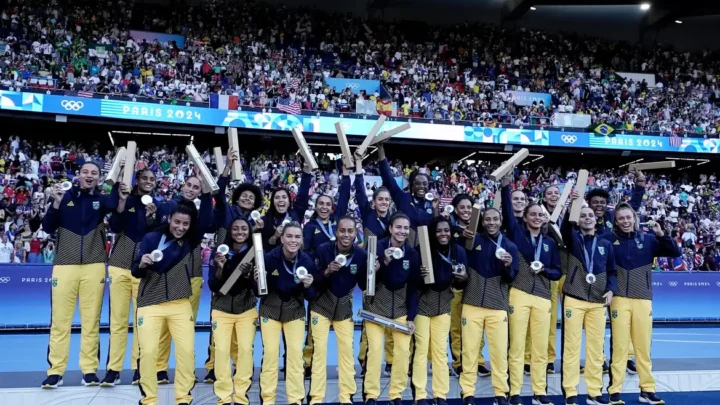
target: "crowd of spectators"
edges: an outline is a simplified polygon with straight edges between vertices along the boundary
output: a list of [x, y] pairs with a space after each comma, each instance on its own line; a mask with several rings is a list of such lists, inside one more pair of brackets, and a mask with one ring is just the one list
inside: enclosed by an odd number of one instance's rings
[[[240, 106], [267, 107], [297, 103], [301, 109], [331, 112], [354, 112], [358, 103], [396, 103], [397, 115], [433, 119], [469, 120], [491, 126], [502, 124], [550, 126], [553, 113], [566, 112], [590, 115], [593, 124], [605, 123], [619, 129], [649, 132], [716, 135], [720, 124], [720, 89], [717, 82], [720, 63], [718, 52], [687, 53], [656, 47], [647, 50], [636, 44], [621, 43], [567, 34], [560, 35], [522, 29], [508, 30], [493, 26], [468, 23], [446, 27], [356, 19], [346, 15], [331, 15], [315, 10], [296, 10], [249, 1], [210, 0], [191, 5], [177, 3], [156, 8], [140, 2], [110, 1], [9, 0], [2, 5], [0, 24], [6, 47], [0, 58], [0, 85], [15, 88], [38, 85], [38, 76], [50, 81], [51, 85], [70, 92], [93, 92], [183, 102], [207, 103], [211, 92], [238, 96]], [[329, 77], [380, 80], [384, 94], [354, 94], [350, 89], [330, 88], [325, 81]], [[184, 47], [172, 42], [134, 40], [128, 30], [132, 29], [184, 35]], [[550, 93], [550, 106], [538, 101], [528, 106], [516, 105], [507, 90]], [[657, 85], [625, 79], [616, 72], [636, 72], [654, 75]]]
[[[89, 144], [27, 141], [14, 136], [0, 144], [0, 249], [0, 263], [52, 263], [54, 252], [53, 236], [39, 230], [33, 234], [28, 223], [31, 217], [44, 214], [52, 184], [73, 179], [82, 164], [90, 160], [98, 162], [104, 168], [103, 175], [110, 169], [114, 157], [112, 150], [101, 150], [98, 144]], [[720, 263], [720, 190], [716, 173], [689, 176], [688, 171], [667, 172], [653, 171], [647, 173], [647, 186], [645, 198], [639, 212], [644, 221], [651, 219], [660, 221], [684, 249], [684, 257], [675, 261], [659, 260], [656, 267], [662, 270], [717, 270]], [[412, 172], [426, 173], [433, 179], [430, 190], [440, 196], [441, 206], [450, 202], [456, 193], [471, 193], [479, 204], [492, 207], [498, 184], [489, 179], [489, 174], [497, 166], [486, 161], [451, 162], [444, 165], [436, 162], [431, 166], [400, 161], [390, 156], [393, 175], [405, 182]], [[186, 177], [195, 171], [182, 149], [154, 144], [149, 138], [148, 142], [139, 142], [137, 169], [148, 167], [155, 172], [158, 182], [155, 194], [157, 200], [176, 198]], [[259, 186], [264, 192], [263, 212], [268, 206], [271, 189], [288, 186], [294, 199], [301, 169], [294, 156], [254, 154], [253, 157], [241, 156], [245, 180]], [[548, 185], [563, 186], [568, 180], [576, 178], [579, 167], [551, 167], [533, 164], [518, 170], [511, 188], [524, 190], [529, 198], [539, 198]], [[634, 183], [632, 177], [623, 169], [590, 169], [589, 188], [599, 187], [609, 191], [611, 198], [610, 205], [629, 200]], [[337, 195], [340, 176], [333, 156], [324, 154], [318, 158], [319, 170], [311, 189], [311, 202], [321, 194]], [[364, 161], [366, 192], [369, 197], [380, 184], [376, 162]], [[360, 218], [353, 190], [349, 208], [350, 214]], [[202, 154], [208, 167], [214, 170], [214, 160], [208, 150]], [[206, 235], [205, 254], [212, 249], [213, 235]], [[110, 193], [110, 186], [103, 185], [103, 192]], [[113, 239], [109, 236], [108, 250]]]

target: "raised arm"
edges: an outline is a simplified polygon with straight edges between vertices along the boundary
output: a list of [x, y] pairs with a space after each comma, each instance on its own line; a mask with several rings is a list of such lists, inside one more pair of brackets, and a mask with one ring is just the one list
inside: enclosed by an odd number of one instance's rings
[[[676, 241], [672, 237], [661, 230], [659, 223], [656, 223], [653, 229], [655, 232], [655, 243], [653, 247], [653, 257], [672, 257], [674, 258], [679, 257], [683, 254]], [[652, 237], [650, 234], [646, 236]]]
[[[518, 234], [520, 226], [514, 214], [512, 207], [511, 191], [510, 190], [509, 184], [504, 184], [501, 193], [501, 209], [503, 217], [503, 225], [510, 239], [514, 240], [515, 236]], [[505, 179], [503, 179], [503, 183], [505, 183]]]
[[572, 226], [569, 220], [569, 210], [566, 210], [565, 214], [564, 219], [561, 224], [561, 233], [563, 241], [569, 251], [572, 251], [575, 242], [574, 235], [575, 231]]
[[296, 198], [293, 205], [293, 209], [300, 220], [304, 217], [305, 213], [308, 208], [309, 204], [309, 193], [313, 178], [313, 174], [309, 170], [309, 168], [304, 168], [301, 177], [301, 181]]
[[371, 205], [368, 201], [367, 195], [364, 182], [364, 177], [362, 173], [362, 166], [361, 164], [356, 168], [354, 185], [355, 189], [355, 198], [358, 206], [360, 210], [361, 218], [363, 218], [371, 209]]
[[[347, 215], [349, 203], [350, 195], [350, 187], [351, 189], [349, 174], [348, 176], [345, 172], [342, 177], [339, 189], [339, 196], [337, 206], [335, 212], [335, 216], [338, 218]], [[345, 169], [342, 171], [347, 172], [347, 170]]]

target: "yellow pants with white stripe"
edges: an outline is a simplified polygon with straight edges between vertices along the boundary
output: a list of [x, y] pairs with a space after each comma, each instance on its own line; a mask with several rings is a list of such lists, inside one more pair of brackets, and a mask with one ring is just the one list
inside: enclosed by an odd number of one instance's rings
[[274, 405], [276, 401], [276, 392], [278, 380], [278, 360], [280, 356], [280, 337], [284, 334], [285, 344], [286, 389], [288, 404], [301, 404], [305, 396], [304, 373], [302, 361], [302, 349], [304, 344], [305, 328], [305, 318], [283, 323], [262, 316], [260, 323], [263, 346], [263, 358], [260, 379], [260, 395], [264, 405]]
[[445, 399], [449, 390], [449, 374], [445, 371], [447, 367], [447, 357], [448, 336], [450, 328], [450, 314], [443, 314], [433, 317], [429, 317], [420, 315], [416, 316], [414, 323], [416, 328], [413, 336], [415, 341], [413, 362], [412, 381], [415, 391], [415, 402], [427, 398], [426, 386], [427, 382], [427, 359], [430, 355], [433, 373], [432, 385], [433, 397]]
[[[462, 301], [463, 290], [453, 290], [454, 296], [451, 302], [450, 344], [452, 356], [452, 367], [457, 368], [461, 365], [462, 361], [461, 346], [462, 348], [461, 339], [462, 330], [461, 325], [462, 310], [463, 306]], [[485, 366], [485, 360], [482, 352], [485, 346], [484, 335], [480, 334], [480, 346], [478, 356], [478, 366]]]
[[477, 358], [480, 352], [480, 343], [484, 331], [487, 335], [492, 375], [492, 385], [495, 396], [504, 396], [509, 391], [508, 380], [508, 313], [503, 310], [497, 310], [467, 305], [463, 305], [461, 322], [462, 328], [462, 364], [469, 364], [474, 367], [464, 367], [459, 379], [462, 397], [475, 396], [475, 389], [478, 375], [477, 370], [474, 366], [477, 362]]
[[[241, 314], [232, 314], [212, 309], [211, 315], [213, 336], [215, 348], [214, 353], [216, 357], [214, 391], [220, 405], [231, 403], [247, 405], [249, 401], [247, 394], [250, 388], [254, 369], [253, 344], [256, 332], [255, 323], [258, 317], [257, 309], [253, 308]], [[236, 373], [233, 379], [230, 363], [231, 356], [235, 359]], [[232, 343], [235, 339], [235, 349]]]
[[605, 326], [606, 322], [606, 309], [603, 304], [587, 302], [566, 296], [563, 301], [562, 358], [562, 385], [566, 399], [578, 395], [577, 388], [580, 376], [579, 370], [583, 328], [585, 329], [586, 343], [586, 362], [584, 375], [589, 395], [593, 397], [600, 396], [603, 385], [603, 372], [602, 368]]
[[647, 300], [627, 298], [614, 296], [611, 306], [611, 342], [610, 385], [607, 391], [611, 394], [621, 392], [625, 377], [629, 346], [633, 342], [637, 370], [639, 378], [639, 386], [642, 391], [649, 392], [656, 392], [656, 385], [652, 373], [652, 364], [650, 356], [650, 349], [652, 337], [652, 301]]
[[[550, 300], [529, 294], [515, 288], [511, 288], [509, 296], [510, 310], [510, 342], [509, 357], [510, 395], [519, 395], [523, 384], [523, 372], [525, 345], [528, 326], [529, 324], [533, 334], [540, 337], [549, 335], [551, 304]], [[546, 395], [546, 376], [548, 339], [531, 339], [531, 377], [533, 393], [537, 395]]]
[[[565, 276], [563, 275], [559, 281], [551, 281], [551, 312], [550, 327], [548, 341], [548, 352], [547, 357], [548, 363], [554, 363], [557, 357], [556, 349], [557, 335], [558, 309], [559, 298], [561, 302], [562, 293], [565, 281]], [[530, 348], [532, 347], [531, 340], [531, 336], [535, 334], [530, 329], [528, 324], [528, 331], [526, 339], [525, 352], [525, 364], [530, 364], [531, 356]]]
[[[167, 371], [169, 367], [168, 364], [170, 355], [171, 343], [171, 337], [168, 329], [164, 328], [159, 338], [158, 367], [157, 366], [158, 371]], [[191, 304], [194, 323], [197, 321], [197, 316], [200, 300], [202, 288], [203, 280], [201, 277], [193, 277], [191, 280], [192, 294], [189, 300]]]
[[[364, 321], [367, 338], [367, 342], [368, 348], [366, 362], [366, 373], [363, 381], [365, 400], [369, 399], [373, 399], [377, 400], [381, 393], [380, 380], [380, 374], [382, 362], [383, 340], [386, 328], [371, 322]], [[411, 336], [392, 329], [393, 343], [393, 349], [392, 366], [389, 396], [390, 400], [402, 398], [402, 393], [405, 389], [407, 385], [410, 351]], [[406, 324], [407, 318], [403, 316], [393, 320]], [[443, 372], [448, 373], [444, 369]]]
[[333, 321], [315, 312], [311, 312], [310, 324], [314, 349], [312, 353], [312, 374], [310, 388], [310, 405], [323, 403], [325, 398], [327, 374], [326, 370], [327, 358], [328, 337], [330, 326], [334, 330], [337, 342], [339, 375], [338, 388], [339, 393], [338, 397], [339, 403], [353, 403], [351, 398], [357, 390], [355, 378], [353, 347], [354, 322], [352, 318], [341, 321]]
[[[96, 263], [83, 265], [55, 265], [52, 272], [51, 307], [51, 326], [49, 339], [47, 360], [50, 366], [46, 375], [63, 375], [67, 367], [72, 321], [78, 297], [81, 322], [81, 335], [79, 359], [79, 366], [83, 374], [96, 373], [99, 363], [99, 337], [100, 317], [106, 277], [105, 263]], [[125, 326], [127, 329], [127, 317]]]
[[142, 398], [140, 402], [141, 405], [158, 405], [157, 388], [158, 384], [156, 375], [158, 371], [157, 365], [159, 349], [158, 342], [164, 330], [168, 330], [171, 337], [175, 342], [176, 365], [174, 386], [175, 398], [175, 403], [192, 403], [191, 391], [195, 382], [194, 340], [195, 334], [195, 324], [190, 299], [182, 299], [155, 305], [140, 307], [137, 312], [138, 320], [137, 331], [140, 349], [140, 389]]
[[[112, 266], [108, 266], [109, 282], [110, 306], [110, 339], [108, 359], [106, 369], [121, 372], [123, 367], [126, 351], [128, 335], [128, 320], [131, 313], [130, 308], [132, 303], [133, 331], [137, 322], [137, 298], [140, 279], [133, 277], [130, 270]], [[139, 355], [139, 349], [137, 335], [133, 333], [131, 356], [131, 369], [136, 371]]]

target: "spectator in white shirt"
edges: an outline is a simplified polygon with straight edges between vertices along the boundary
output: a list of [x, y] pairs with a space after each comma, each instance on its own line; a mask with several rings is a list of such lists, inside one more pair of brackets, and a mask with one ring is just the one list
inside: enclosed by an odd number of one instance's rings
[[2, 240], [0, 243], [0, 263], [4, 264], [11, 263], [13, 258], [14, 249], [13, 248], [13, 244], [8, 240], [7, 235], [2, 235]]

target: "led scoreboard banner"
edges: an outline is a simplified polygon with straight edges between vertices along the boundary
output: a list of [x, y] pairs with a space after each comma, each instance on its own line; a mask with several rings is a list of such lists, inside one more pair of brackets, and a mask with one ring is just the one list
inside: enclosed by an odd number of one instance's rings
[[[170, 104], [147, 103], [125, 100], [90, 98], [0, 90], [0, 110], [46, 113], [74, 116], [146, 121], [162, 123], [242, 128], [273, 131], [288, 131], [300, 124], [304, 133], [336, 135], [335, 122], [341, 122], [346, 135], [363, 136], [370, 132], [376, 120], [372, 116], [367, 119], [332, 116], [303, 115], [243, 110], [226, 110]], [[706, 154], [717, 154], [720, 146], [719, 139], [683, 138], [680, 145], [670, 145], [669, 138], [655, 135], [635, 135], [617, 134], [613, 136], [600, 136], [593, 132], [569, 132], [565, 131], [511, 128], [500, 128], [466, 125], [466, 121], [453, 124], [443, 123], [411, 122], [411, 128], [393, 137], [410, 140], [503, 145], [509, 144], [528, 146], [617, 150]], [[381, 129], [385, 132], [406, 122], [386, 120]]]

